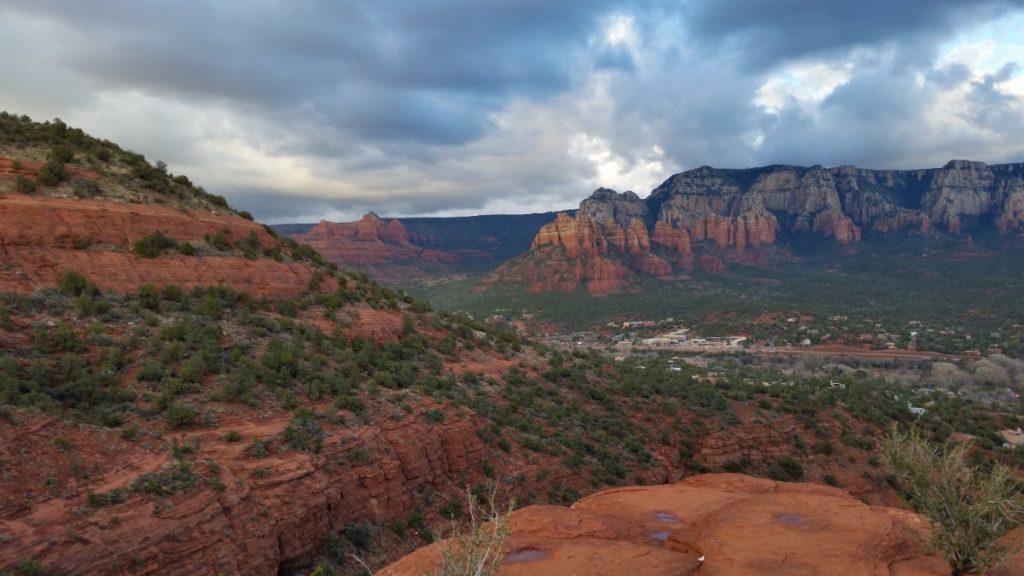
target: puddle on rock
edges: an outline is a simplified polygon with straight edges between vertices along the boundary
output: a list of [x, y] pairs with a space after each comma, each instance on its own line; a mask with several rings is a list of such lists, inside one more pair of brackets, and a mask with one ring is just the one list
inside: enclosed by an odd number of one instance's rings
[[542, 559], [547, 555], [542, 551], [535, 548], [525, 548], [511, 552], [506, 555], [505, 562], [510, 563], [523, 563], [534, 562]]
[[775, 516], [776, 520], [780, 522], [788, 525], [797, 526], [803, 524], [805, 520], [803, 517], [795, 514], [779, 514]]
[[668, 540], [669, 534], [667, 531], [657, 531], [650, 533], [651, 538], [657, 541], [664, 542]]
[[661, 511], [654, 513], [655, 519], [659, 522], [669, 524], [676, 524], [679, 522], [679, 518], [668, 512]]

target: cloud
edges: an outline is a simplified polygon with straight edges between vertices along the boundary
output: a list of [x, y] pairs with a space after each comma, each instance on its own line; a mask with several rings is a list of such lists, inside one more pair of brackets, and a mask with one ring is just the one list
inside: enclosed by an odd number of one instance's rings
[[933, 55], [930, 50], [954, 31], [988, 21], [1024, 6], [1023, 0], [862, 0], [857, 2], [792, 0], [720, 0], [695, 3], [687, 24], [696, 37], [709, 45], [735, 51], [740, 62], [747, 67], [771, 66], [795, 59], [811, 57], [832, 57], [850, 49], [894, 45], [907, 49], [903, 56], [914, 62], [929, 61]]
[[110, 0], [7, 0], [0, 8], [0, 64], [8, 73], [0, 90], [0, 108], [44, 118], [57, 117], [159, 160], [260, 218], [275, 221], [357, 216], [366, 210], [397, 215], [534, 211], [569, 208], [602, 184], [644, 194], [675, 171], [702, 165], [740, 167], [776, 163], [914, 167], [938, 165], [955, 156], [994, 162], [1023, 159], [1024, 78], [1014, 63], [1024, 59], [1017, 31], [1024, 25], [1024, 0], [841, 1], [781, 0], [564, 0], [390, 0], [379, 2], [311, 0], [149, 0], [127, 3]]

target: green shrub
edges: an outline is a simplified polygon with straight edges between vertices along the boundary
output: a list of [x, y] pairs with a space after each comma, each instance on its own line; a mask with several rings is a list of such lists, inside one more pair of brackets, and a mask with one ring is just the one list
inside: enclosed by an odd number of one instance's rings
[[796, 459], [787, 456], [782, 458], [768, 467], [768, 474], [771, 479], [782, 481], [798, 481], [804, 478], [804, 470], [802, 466]]
[[157, 288], [151, 284], [142, 284], [138, 290], [138, 294], [139, 304], [143, 307], [150, 310], [159, 310], [161, 299], [161, 295]]
[[269, 456], [269, 441], [262, 439], [254, 439], [244, 451], [246, 455], [252, 458], [264, 458]]
[[99, 196], [102, 192], [97, 183], [90, 179], [78, 179], [72, 182], [72, 191], [75, 197], [80, 198], [93, 198]]
[[15, 180], [15, 191], [19, 193], [29, 195], [34, 194], [37, 190], [37, 183], [23, 175], [18, 175]]
[[15, 565], [15, 573], [18, 576], [45, 576], [49, 573], [43, 565], [36, 561], [32, 560], [24, 560]]
[[133, 252], [137, 255], [144, 258], [155, 258], [161, 255], [165, 250], [174, 249], [178, 245], [176, 241], [158, 231], [151, 234], [147, 235], [133, 243]]
[[40, 185], [50, 187], [55, 186], [67, 179], [67, 173], [62, 163], [51, 160], [42, 165], [37, 177], [37, 181]]
[[440, 511], [443, 517], [453, 520], [457, 520], [461, 518], [464, 512], [462, 501], [454, 498], [446, 504]]
[[360, 550], [372, 550], [372, 541], [374, 530], [374, 526], [368, 522], [351, 523], [346, 526], [343, 533], [345, 538]]
[[328, 560], [339, 566], [344, 566], [347, 561], [347, 557], [349, 546], [347, 540], [338, 534], [331, 532], [325, 538], [320, 550], [321, 555]]
[[321, 416], [310, 410], [306, 409], [300, 409], [282, 432], [283, 439], [289, 448], [295, 450], [311, 451], [318, 454], [322, 449], [324, 433], [319, 421]]
[[830, 455], [834, 453], [834, 447], [831, 441], [826, 440], [822, 440], [815, 444], [814, 448], [814, 452], [819, 454], [826, 455]]
[[199, 314], [215, 320], [220, 319], [224, 308], [222, 300], [213, 292], [207, 292], [202, 297], [196, 309]]
[[258, 258], [262, 247], [258, 238], [255, 232], [250, 232], [249, 236], [237, 243], [238, 248], [242, 250], [244, 256], [248, 259], [254, 259]]
[[60, 292], [70, 296], [79, 296], [84, 295], [93, 296], [99, 293], [96, 286], [79, 273], [72, 271], [67, 271], [61, 278], [58, 284], [58, 289]]
[[220, 251], [229, 251], [233, 249], [233, 245], [231, 241], [228, 237], [230, 236], [230, 229], [224, 228], [212, 236], [207, 235], [205, 239], [212, 247]]
[[200, 414], [197, 408], [190, 403], [178, 400], [175, 400], [169, 404], [164, 414], [165, 420], [167, 424], [171, 429], [175, 429], [193, 425], [198, 419]]
[[127, 491], [119, 488], [106, 493], [99, 493], [87, 492], [86, 499], [87, 506], [94, 508], [104, 507], [125, 502], [128, 497]]
[[998, 463], [986, 471], [969, 465], [964, 461], [969, 445], [949, 443], [935, 447], [916, 429], [905, 435], [894, 429], [891, 435], [882, 442], [882, 460], [892, 475], [900, 495], [932, 524], [931, 546], [942, 553], [952, 568], [955, 576], [976, 572], [983, 573], [1007, 560], [1014, 550], [999, 542], [1006, 532], [1024, 520], [1024, 506], [1017, 482], [1009, 469]]
[[358, 447], [348, 451], [343, 457], [346, 462], [364, 465], [372, 462], [372, 457], [367, 449], [362, 447]]
[[162, 288], [162, 298], [167, 301], [180, 303], [185, 301], [186, 296], [183, 290], [179, 287], [175, 285], [167, 285]]
[[162, 496], [171, 495], [188, 490], [195, 484], [199, 477], [192, 472], [191, 464], [184, 459], [174, 459], [170, 464], [166, 465], [158, 471], [144, 474], [139, 477], [130, 484], [130, 489], [134, 492]]
[[49, 155], [49, 160], [62, 164], [64, 164], [72, 161], [74, 156], [74, 152], [69, 146], [63, 145], [59, 145], [51, 148]]

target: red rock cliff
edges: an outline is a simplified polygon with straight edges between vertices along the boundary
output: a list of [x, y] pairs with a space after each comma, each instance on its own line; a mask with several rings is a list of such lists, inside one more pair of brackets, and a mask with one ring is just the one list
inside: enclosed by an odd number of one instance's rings
[[417, 245], [411, 239], [405, 227], [398, 219], [383, 220], [371, 212], [363, 216], [358, 222], [338, 223], [322, 221], [305, 233], [293, 236], [296, 240], [310, 245], [330, 261], [346, 266], [358, 267], [395, 261], [413, 261], [453, 263], [471, 255], [463, 252], [450, 252], [425, 248]]
[[[0, 501], [1, 568], [29, 558], [58, 573], [90, 574], [191, 575], [197, 574], [276, 575], [279, 566], [309, 564], [325, 533], [342, 529], [347, 523], [371, 519], [384, 522], [408, 517], [417, 493], [427, 488], [456, 497], [461, 481], [478, 476], [476, 465], [487, 450], [475, 432], [480, 423], [473, 417], [450, 416], [443, 425], [430, 425], [424, 417], [425, 410], [437, 406], [422, 406], [404, 418], [330, 433], [320, 454], [290, 452], [254, 459], [243, 453], [252, 440], [280, 434], [288, 417], [223, 423], [218, 430], [193, 435], [200, 439], [196, 470], [214, 464], [225, 487], [221, 492], [204, 486], [158, 500], [136, 494], [123, 503], [92, 509], [84, 508], [86, 491], [105, 492], [123, 486], [143, 473], [157, 470], [170, 459], [167, 452], [150, 452], [118, 438], [80, 440], [101, 446], [120, 444], [109, 458], [97, 460], [90, 469], [90, 478], [65, 486], [60, 497], [39, 500], [29, 507]], [[54, 437], [80, 433], [57, 421], [46, 419], [28, 430], [0, 422], [0, 455], [17, 466], [38, 465], [41, 451], [58, 452], [50, 446]], [[226, 443], [222, 436], [229, 430], [239, 433], [241, 442]], [[369, 460], [350, 456], [356, 451], [369, 456]], [[177, 439], [187, 444], [192, 436]]]
[[222, 285], [259, 296], [288, 297], [302, 294], [312, 273], [307, 266], [261, 258], [251, 260], [240, 256], [188, 256], [169, 254], [153, 259], [137, 257], [131, 250], [133, 242], [158, 231], [180, 242], [203, 242], [205, 237], [226, 231], [231, 239], [242, 240], [254, 233], [261, 244], [270, 245], [274, 241], [262, 226], [239, 217], [195, 211], [185, 212], [168, 207], [88, 199], [81, 200], [10, 194], [0, 197], [0, 257], [6, 266], [0, 267], [0, 291], [25, 293], [56, 284], [64, 273], [71, 270], [81, 273], [105, 290], [120, 292], [136, 291], [141, 284], [176, 285], [188, 289], [198, 286]]

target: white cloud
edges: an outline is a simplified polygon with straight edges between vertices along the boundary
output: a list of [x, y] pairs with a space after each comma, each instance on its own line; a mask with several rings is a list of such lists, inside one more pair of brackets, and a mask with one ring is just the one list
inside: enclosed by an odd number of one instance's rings
[[792, 64], [769, 76], [758, 89], [753, 102], [768, 112], [777, 114], [793, 100], [809, 108], [820, 103], [838, 87], [848, 82], [852, 74], [854, 66], [853, 62], [843, 62], [836, 64], [824, 62]]

